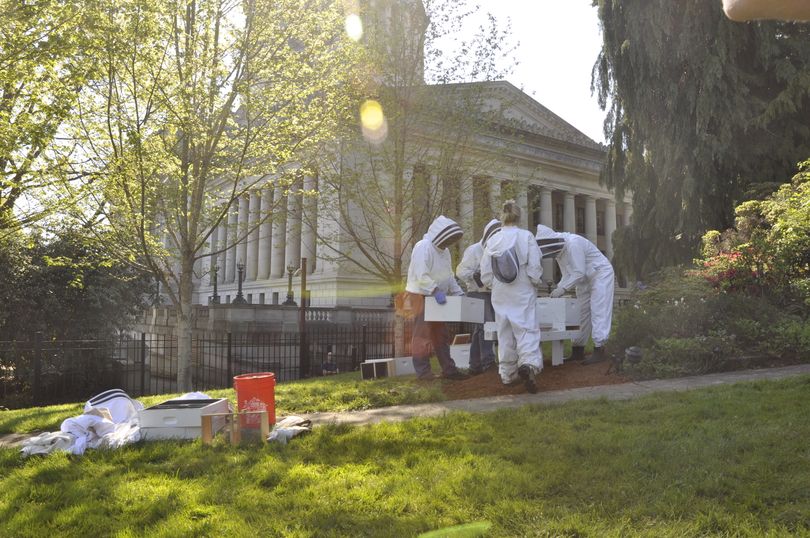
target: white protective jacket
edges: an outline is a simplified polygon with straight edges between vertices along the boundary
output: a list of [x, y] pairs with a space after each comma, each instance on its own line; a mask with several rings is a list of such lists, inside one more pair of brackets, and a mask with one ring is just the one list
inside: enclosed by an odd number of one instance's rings
[[585, 345], [591, 335], [596, 346], [602, 346], [607, 341], [611, 326], [614, 289], [614, 272], [610, 262], [591, 241], [579, 235], [563, 232], [556, 232], [545, 225], [537, 225], [536, 240], [556, 238], [564, 240], [565, 245], [556, 258], [562, 274], [558, 287], [568, 290], [575, 288], [580, 308], [580, 336], [574, 345]]
[[415, 244], [411, 255], [406, 286], [406, 292], [422, 295], [430, 295], [437, 289], [448, 295], [465, 295], [455, 279], [453, 271], [450, 251], [446, 248], [438, 248], [438, 244], [450, 233], [455, 233], [461, 230], [457, 223], [446, 217], [440, 216], [435, 219], [422, 239]]
[[490, 237], [499, 232], [501, 228], [501, 224], [499, 220], [493, 218], [485, 227], [481, 241], [470, 245], [464, 252], [461, 261], [457, 267], [456, 272], [457, 277], [465, 284], [468, 292], [489, 292], [490, 288], [486, 286], [479, 286], [475, 281], [474, 276], [475, 272], [480, 271], [480, 264], [484, 250], [484, 247]]
[[[500, 233], [494, 235], [488, 240], [482, 256], [481, 265], [481, 278], [484, 284], [492, 288], [492, 302], [495, 313], [498, 337], [499, 372], [504, 383], [511, 383], [516, 379], [518, 368], [524, 364], [529, 364], [537, 371], [542, 370], [542, 357], [540, 347], [540, 331], [536, 319], [536, 286], [541, 282], [542, 270], [540, 250], [531, 232], [512, 226], [502, 226]], [[510, 283], [502, 283], [494, 277], [492, 269], [492, 256], [498, 256], [514, 246], [519, 263], [519, 268], [516, 280]]]

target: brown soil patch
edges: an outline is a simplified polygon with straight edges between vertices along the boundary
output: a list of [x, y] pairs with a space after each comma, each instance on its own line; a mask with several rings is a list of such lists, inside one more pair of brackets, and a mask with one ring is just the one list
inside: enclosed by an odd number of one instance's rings
[[[629, 382], [630, 378], [612, 372], [607, 374], [610, 365], [610, 361], [589, 365], [583, 365], [581, 361], [566, 361], [562, 366], [551, 366], [550, 359], [545, 361], [543, 371], [537, 376], [538, 392], [543, 392], [583, 387], [619, 384]], [[503, 385], [496, 370], [491, 370], [480, 375], [459, 381], [442, 381], [442, 389], [446, 397], [451, 400], [476, 398], [505, 395], [521, 394], [527, 392], [522, 382], [509, 386]]]

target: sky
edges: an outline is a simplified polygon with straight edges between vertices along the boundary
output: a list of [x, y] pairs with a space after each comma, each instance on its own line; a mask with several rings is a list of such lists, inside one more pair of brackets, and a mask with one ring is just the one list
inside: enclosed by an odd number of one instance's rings
[[479, 0], [482, 10], [491, 13], [500, 20], [510, 19], [512, 26], [512, 43], [518, 45], [514, 55], [519, 63], [507, 79], [549, 109], [597, 142], [604, 143], [603, 124], [605, 113], [599, 108], [596, 97], [590, 93], [591, 71], [601, 48], [601, 35], [596, 8], [591, 6], [591, 0]]

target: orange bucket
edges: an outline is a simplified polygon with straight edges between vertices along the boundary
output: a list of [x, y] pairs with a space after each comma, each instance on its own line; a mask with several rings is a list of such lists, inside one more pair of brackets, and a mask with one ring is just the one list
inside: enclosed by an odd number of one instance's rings
[[[275, 374], [268, 372], [260, 372], [240, 375], [233, 377], [233, 383], [236, 393], [238, 411], [267, 411], [268, 421], [271, 426], [276, 423], [274, 390], [275, 386]], [[240, 418], [242, 427], [259, 429], [261, 423], [259, 415], [248, 415]]]

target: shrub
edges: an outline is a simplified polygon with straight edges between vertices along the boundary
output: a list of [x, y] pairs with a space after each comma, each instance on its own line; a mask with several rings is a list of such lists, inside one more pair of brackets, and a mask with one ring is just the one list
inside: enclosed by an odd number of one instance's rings
[[616, 311], [614, 318], [613, 333], [608, 344], [610, 354], [623, 354], [626, 348], [634, 345], [644, 348], [644, 357], [637, 366], [626, 365], [627, 371], [638, 377], [667, 377], [716, 371], [751, 365], [750, 361], [735, 359], [742, 357], [778, 355], [793, 358], [810, 355], [810, 325], [800, 317], [787, 313], [784, 308], [771, 303], [766, 296], [758, 296], [745, 293], [731, 293], [717, 288], [700, 275], [691, 270], [669, 269], [659, 274], [646, 290], [637, 291], [630, 302]]
[[770, 300], [805, 315], [810, 311], [810, 160], [800, 164], [799, 174], [765, 199], [744, 202], [735, 209], [735, 228], [721, 232], [712, 229], [703, 236], [702, 259], [696, 260], [698, 267], [697, 273], [718, 290], [729, 293], [743, 292], [752, 295], [768, 295]]

